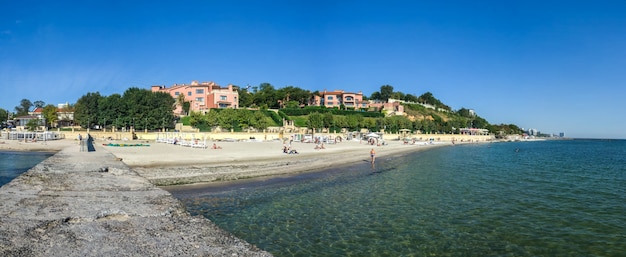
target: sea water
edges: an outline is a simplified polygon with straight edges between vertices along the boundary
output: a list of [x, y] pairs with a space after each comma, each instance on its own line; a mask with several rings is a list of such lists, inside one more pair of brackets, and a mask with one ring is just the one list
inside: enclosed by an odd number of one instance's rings
[[12, 180], [18, 176], [54, 154], [49, 152], [27, 152], [5, 151], [0, 151], [0, 186], [10, 182]]
[[450, 146], [393, 157], [378, 158], [374, 167], [365, 162], [341, 169], [230, 185], [226, 187], [208, 187], [201, 189], [172, 191], [194, 215], [202, 215], [233, 234], [277, 256], [623, 256], [626, 252], [626, 140], [559, 140], [553, 141], [494, 143]]

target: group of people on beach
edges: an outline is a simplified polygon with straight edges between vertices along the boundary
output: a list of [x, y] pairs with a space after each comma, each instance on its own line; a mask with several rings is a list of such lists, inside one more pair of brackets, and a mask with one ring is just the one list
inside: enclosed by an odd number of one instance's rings
[[283, 145], [283, 153], [288, 154], [299, 154], [297, 150], [296, 149], [292, 149], [291, 146], [291, 142], [288, 146], [285, 142]]

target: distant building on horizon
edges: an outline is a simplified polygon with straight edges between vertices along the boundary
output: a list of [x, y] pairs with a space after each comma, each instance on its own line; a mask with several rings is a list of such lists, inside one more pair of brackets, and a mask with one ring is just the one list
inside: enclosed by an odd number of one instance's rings
[[[190, 103], [190, 111], [206, 113], [213, 108], [238, 108], [239, 104], [238, 103], [239, 97], [237, 87], [230, 84], [226, 87], [222, 87], [214, 82], [204, 82], [192, 81], [191, 84], [176, 84], [169, 88], [157, 85], [151, 87], [151, 92], [164, 92], [170, 94], [174, 99], [178, 99], [179, 95], [184, 95], [185, 101]], [[174, 111], [175, 114], [180, 115], [184, 114], [183, 111], [182, 106], [178, 105]]]

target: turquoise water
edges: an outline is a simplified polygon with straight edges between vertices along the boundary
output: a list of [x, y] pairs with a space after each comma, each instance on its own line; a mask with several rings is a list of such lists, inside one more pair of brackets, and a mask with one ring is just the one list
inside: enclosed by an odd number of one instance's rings
[[338, 170], [218, 187], [172, 190], [192, 214], [204, 216], [235, 235], [277, 256], [623, 256], [626, 251], [626, 140], [564, 140], [559, 141], [519, 142], [467, 145], [441, 148], [390, 158], [379, 158], [374, 169], [366, 162]]
[[27, 171], [42, 161], [53, 155], [53, 153], [45, 152], [24, 152], [4, 151], [0, 151], [0, 186], [4, 185], [14, 179], [14, 178]]

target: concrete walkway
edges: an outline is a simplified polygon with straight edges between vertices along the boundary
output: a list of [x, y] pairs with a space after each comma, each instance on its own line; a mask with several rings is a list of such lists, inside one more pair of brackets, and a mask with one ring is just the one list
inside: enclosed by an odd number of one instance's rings
[[66, 148], [0, 188], [0, 256], [272, 256], [222, 230], [203, 217], [193, 217], [186, 212], [178, 200], [165, 191], [158, 188], [131, 170], [122, 162], [98, 145], [95, 152], [80, 152], [77, 145]]

